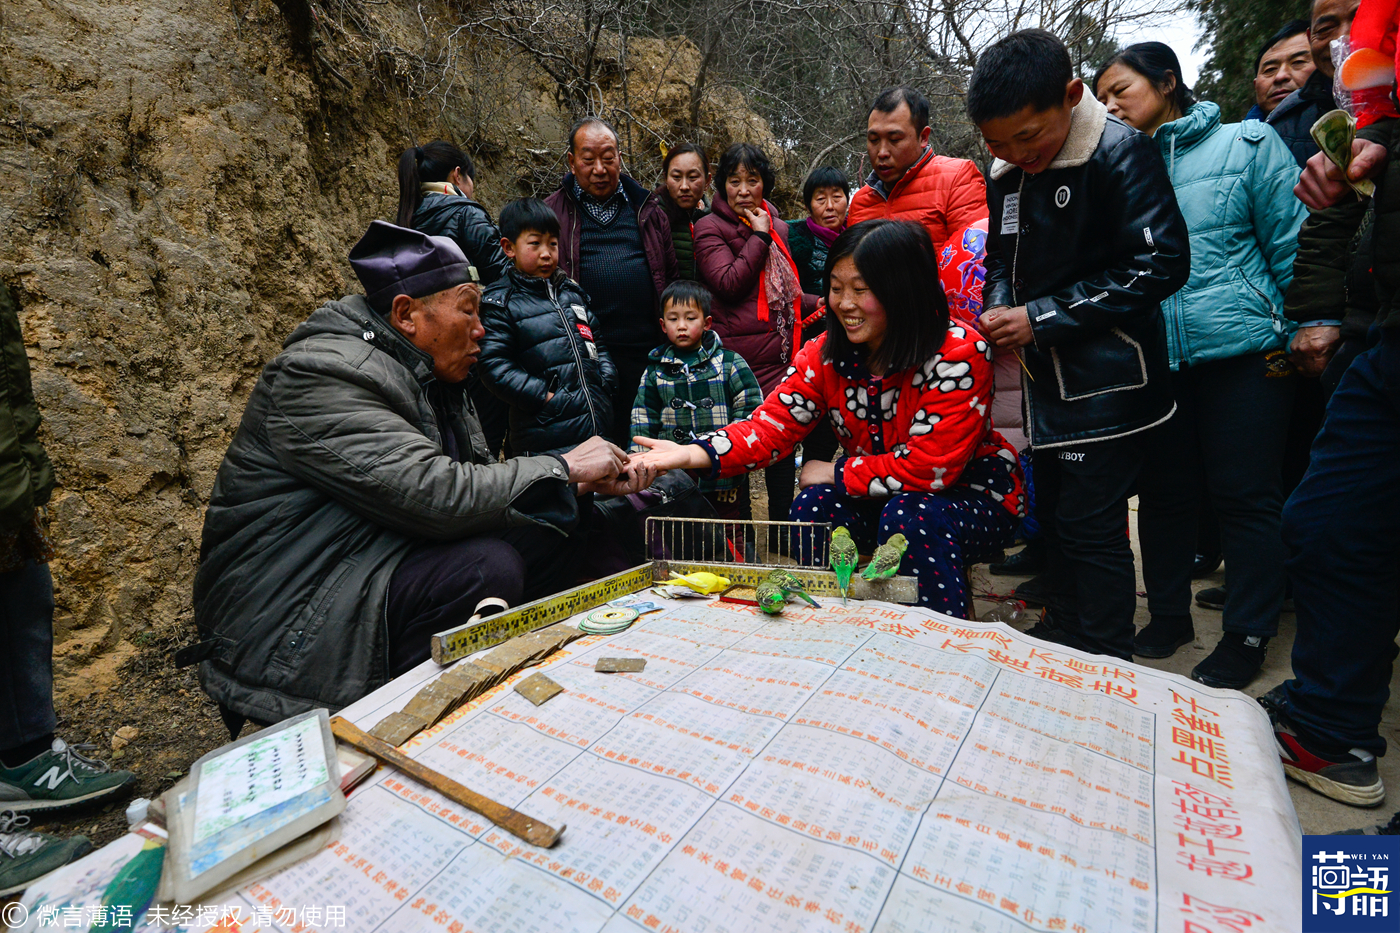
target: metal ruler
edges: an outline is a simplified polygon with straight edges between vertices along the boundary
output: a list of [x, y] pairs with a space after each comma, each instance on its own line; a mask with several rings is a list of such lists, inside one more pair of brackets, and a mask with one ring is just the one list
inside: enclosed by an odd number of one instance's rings
[[528, 603], [482, 620], [432, 635], [430, 646], [433, 660], [442, 666], [515, 637], [604, 604], [621, 596], [645, 589], [653, 584], [653, 564], [647, 563], [608, 577]]

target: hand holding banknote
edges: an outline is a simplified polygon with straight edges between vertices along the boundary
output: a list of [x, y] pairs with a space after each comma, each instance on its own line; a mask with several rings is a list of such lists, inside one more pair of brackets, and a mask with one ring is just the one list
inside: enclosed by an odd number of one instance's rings
[[1356, 120], [1345, 111], [1338, 109], [1326, 113], [1312, 125], [1310, 132], [1324, 155], [1341, 170], [1342, 178], [1361, 197], [1373, 197], [1375, 190], [1375, 184], [1367, 178], [1354, 179], [1347, 171], [1353, 161], [1356, 126]]

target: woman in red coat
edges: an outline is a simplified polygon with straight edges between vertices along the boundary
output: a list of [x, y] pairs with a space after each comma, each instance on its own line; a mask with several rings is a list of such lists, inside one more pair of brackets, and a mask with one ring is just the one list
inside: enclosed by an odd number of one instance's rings
[[683, 445], [643, 438], [635, 440], [651, 450], [639, 459], [661, 469], [709, 470], [712, 476], [736, 476], [787, 458], [823, 415], [829, 419], [844, 451], [835, 462], [807, 461], [802, 468], [801, 493], [792, 506], [791, 519], [844, 525], [866, 552], [898, 531], [910, 541], [900, 571], [919, 578], [919, 605], [967, 618], [971, 603], [961, 574], [964, 564], [990, 559], [1011, 543], [1026, 507], [1016, 451], [991, 427], [992, 349], [976, 330], [950, 321], [932, 244], [924, 228], [910, 222], [870, 221], [847, 230], [834, 242], [828, 257], [827, 332], [800, 350], [789, 373], [752, 417]]
[[[753, 371], [765, 396], [779, 383], [800, 347], [799, 323], [804, 299], [797, 270], [787, 247], [787, 225], [776, 217], [767, 199], [774, 189], [775, 177], [767, 156], [753, 144], [735, 143], [720, 158], [712, 213], [694, 223], [695, 262], [700, 281], [713, 293], [713, 327], [726, 348], [737, 352]], [[786, 520], [793, 498], [796, 470], [792, 457], [788, 457], [765, 471], [770, 520]], [[808, 299], [815, 309], [815, 296]]]

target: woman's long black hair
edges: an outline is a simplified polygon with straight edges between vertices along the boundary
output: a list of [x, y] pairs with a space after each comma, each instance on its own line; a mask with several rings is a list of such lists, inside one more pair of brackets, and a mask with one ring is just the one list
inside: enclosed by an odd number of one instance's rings
[[450, 142], [436, 140], [423, 146], [406, 149], [401, 154], [398, 165], [399, 199], [396, 222], [399, 226], [411, 228], [414, 214], [422, 201], [421, 184], [425, 182], [445, 182], [452, 171], [459, 168], [469, 177], [474, 179], [475, 173], [473, 162], [466, 153]]
[[1165, 96], [1174, 103], [1179, 113], [1183, 115], [1197, 102], [1191, 89], [1185, 84], [1177, 55], [1170, 46], [1158, 41], [1145, 41], [1128, 46], [1115, 53], [1095, 74], [1092, 84], [1092, 93], [1097, 96], [1099, 83], [1108, 69], [1116, 64], [1122, 64], [1145, 77]]
[[825, 359], [830, 361], [856, 354], [865, 356], [865, 349], [851, 344], [836, 312], [830, 305], [831, 270], [843, 259], [852, 258], [866, 285], [885, 309], [888, 328], [877, 352], [865, 362], [889, 375], [925, 363], [942, 348], [949, 323], [948, 304], [939, 278], [936, 252], [927, 230], [920, 223], [872, 219], [849, 228], [836, 238], [829, 250], [824, 275], [824, 284], [827, 295]]

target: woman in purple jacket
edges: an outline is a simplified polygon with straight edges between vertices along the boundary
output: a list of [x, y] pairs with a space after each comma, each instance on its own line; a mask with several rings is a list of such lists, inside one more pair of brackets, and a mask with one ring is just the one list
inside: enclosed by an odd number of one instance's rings
[[[803, 295], [796, 267], [786, 245], [787, 227], [766, 199], [774, 189], [775, 177], [769, 160], [758, 146], [738, 142], [725, 151], [718, 164], [716, 193], [711, 214], [694, 223], [695, 260], [699, 278], [713, 293], [713, 326], [727, 348], [736, 351], [752, 369], [765, 395], [778, 386], [800, 345], [799, 322], [805, 299], [814, 309], [816, 297]], [[764, 470], [770, 520], [787, 521], [795, 489], [795, 463], [790, 458]]]

